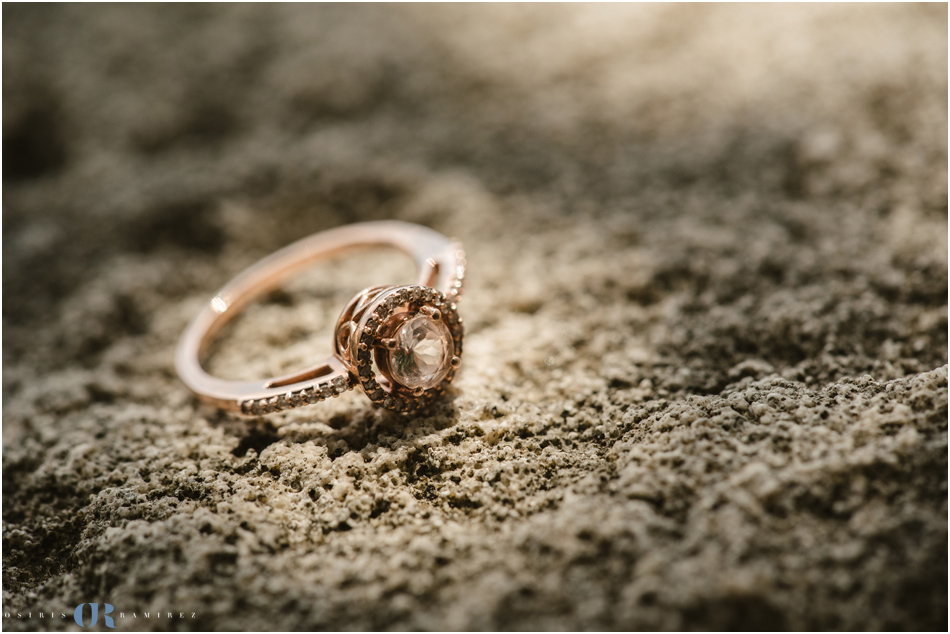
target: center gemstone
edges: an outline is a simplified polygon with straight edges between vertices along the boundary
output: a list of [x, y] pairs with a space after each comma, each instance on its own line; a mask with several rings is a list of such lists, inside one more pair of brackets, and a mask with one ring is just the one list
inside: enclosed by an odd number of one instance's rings
[[429, 389], [440, 384], [449, 371], [454, 353], [454, 343], [450, 332], [443, 322], [423, 315], [418, 315], [405, 322], [394, 335], [396, 346], [391, 353], [391, 369], [394, 380], [411, 389], [421, 388]]

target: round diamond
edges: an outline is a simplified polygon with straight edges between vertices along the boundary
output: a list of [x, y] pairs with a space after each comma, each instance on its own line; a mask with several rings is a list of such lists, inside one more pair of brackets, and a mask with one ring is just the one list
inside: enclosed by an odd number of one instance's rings
[[450, 368], [450, 363], [454, 353], [454, 345], [450, 332], [443, 322], [423, 315], [419, 315], [410, 319], [399, 328], [395, 335], [396, 347], [391, 353], [390, 364], [393, 377], [399, 383], [411, 389], [421, 388], [428, 389], [436, 386], [444, 379]]

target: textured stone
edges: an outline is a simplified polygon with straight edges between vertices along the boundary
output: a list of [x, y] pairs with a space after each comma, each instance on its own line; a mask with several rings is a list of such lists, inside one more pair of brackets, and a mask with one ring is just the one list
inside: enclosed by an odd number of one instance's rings
[[[945, 5], [808, 6], [630, 5], [592, 6], [17, 6], [4, 4], [3, 397], [3, 613], [67, 613], [81, 602], [111, 602], [118, 610], [196, 612], [194, 622], [120, 621], [128, 629], [947, 629], [947, 15]], [[197, 406], [173, 374], [173, 349], [180, 332], [220, 283], [280, 246], [323, 228], [384, 217], [422, 223], [464, 241], [467, 258], [464, 361], [448, 400], [408, 416], [371, 407], [359, 391], [252, 420]], [[314, 272], [247, 310], [212, 351], [209, 366], [221, 376], [252, 378], [308, 366], [329, 352], [334, 321], [354, 292], [372, 285], [415, 281], [409, 262], [374, 252]], [[75, 629], [70, 619], [3, 619], [7, 630]]]

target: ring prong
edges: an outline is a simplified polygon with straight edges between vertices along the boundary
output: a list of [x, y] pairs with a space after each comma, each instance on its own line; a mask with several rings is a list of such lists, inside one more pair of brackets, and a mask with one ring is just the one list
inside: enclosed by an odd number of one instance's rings
[[383, 347], [388, 350], [395, 350], [397, 346], [397, 341], [393, 338], [384, 338], [379, 340], [379, 344]]
[[413, 389], [412, 394], [416, 397], [420, 397], [424, 394], [425, 390], [425, 389], [421, 387], [416, 387], [418, 388]]
[[441, 312], [437, 309], [430, 306], [423, 306], [420, 308], [420, 312], [434, 320], [441, 320]]
[[451, 368], [456, 369], [460, 367], [461, 361], [460, 357], [456, 356], [453, 356], [450, 362]]

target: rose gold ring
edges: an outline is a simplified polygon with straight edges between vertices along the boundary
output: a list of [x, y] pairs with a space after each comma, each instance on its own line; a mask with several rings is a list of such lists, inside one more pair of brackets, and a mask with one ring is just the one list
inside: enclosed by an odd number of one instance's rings
[[[387, 221], [349, 225], [322, 232], [292, 243], [244, 271], [216, 293], [182, 335], [176, 351], [175, 364], [180, 378], [197, 397], [219, 407], [252, 415], [260, 415], [319, 402], [359, 386], [376, 405], [402, 412], [419, 410], [445, 391], [455, 376], [462, 354], [463, 328], [456, 305], [461, 293], [466, 264], [462, 245], [430, 229], [403, 222]], [[392, 247], [412, 256], [420, 273], [415, 285], [370, 287], [356, 294], [340, 314], [334, 333], [334, 354], [328, 360], [289, 375], [254, 381], [227, 380], [211, 376], [202, 367], [202, 360], [214, 335], [249, 303], [281, 285], [292, 275], [313, 264], [361, 247]]]

